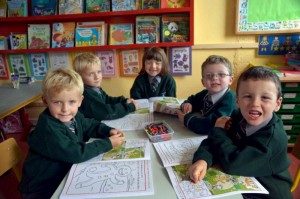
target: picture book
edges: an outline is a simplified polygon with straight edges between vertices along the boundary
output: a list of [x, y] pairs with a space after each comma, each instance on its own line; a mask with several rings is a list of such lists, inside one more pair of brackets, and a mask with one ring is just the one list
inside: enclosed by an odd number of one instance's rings
[[68, 68], [71, 64], [69, 63], [72, 63], [70, 54], [67, 52], [49, 52], [49, 56], [50, 66], [51, 69], [64, 68]]
[[29, 68], [28, 64], [27, 55], [25, 54], [9, 54], [8, 57], [8, 62], [10, 73], [15, 73], [19, 74], [19, 77], [25, 77], [30, 76]]
[[50, 48], [50, 25], [48, 24], [28, 24], [28, 48], [31, 49], [37, 49]]
[[105, 161], [95, 162], [89, 162], [89, 161], [73, 165], [68, 175], [67, 181], [59, 198], [62, 199], [75, 198], [79, 199], [86, 198], [97, 198], [120, 197], [142, 196], [147, 195], [153, 195], [154, 191], [151, 162], [150, 160], [129, 160], [127, 161], [117, 161], [109, 162]]
[[27, 0], [7, 0], [7, 16], [10, 17], [21, 17], [28, 16], [28, 11]]
[[81, 0], [58, 0], [58, 7], [59, 15], [70, 14], [82, 14], [83, 12], [83, 8], [84, 4], [82, 3], [85, 1]]
[[161, 0], [161, 8], [177, 8], [188, 7], [190, 6], [189, 3], [191, 1], [187, 0]]
[[9, 74], [7, 66], [5, 54], [0, 54], [0, 80], [5, 80], [9, 78]]
[[178, 197], [181, 198], [191, 199], [208, 197], [209, 198], [214, 198], [227, 196], [239, 193], [253, 193], [268, 194], [268, 191], [253, 177], [249, 177], [229, 175], [216, 168], [209, 168], [203, 180], [197, 183], [191, 182], [188, 172], [189, 167], [192, 162], [193, 155], [201, 143], [206, 137], [195, 137], [191, 138], [188, 138], [155, 143], [153, 144], [163, 163], [163, 165], [166, 169], [171, 181], [173, 187]]
[[31, 16], [41, 16], [56, 15], [57, 13], [57, 0], [31, 0]]
[[120, 66], [120, 74], [123, 76], [137, 76], [141, 68], [142, 64], [142, 55], [143, 53], [141, 49], [137, 50], [137, 49], [135, 50], [122, 50], [119, 52]]
[[117, 76], [117, 72], [116, 69], [118, 65], [117, 63], [116, 54], [116, 50], [106, 50], [102, 51], [96, 51], [95, 54], [99, 58], [101, 62], [102, 76], [104, 78], [108, 78], [115, 77]]
[[98, 44], [99, 36], [99, 32], [98, 28], [76, 28], [75, 39], [75, 45], [76, 47], [93, 46], [97, 46]]
[[181, 108], [180, 107], [181, 103], [180, 102], [177, 98], [171, 97], [161, 97], [161, 99], [155, 100], [153, 103], [153, 107], [154, 111], [158, 112], [163, 113], [174, 115], [177, 115], [176, 111]]
[[75, 22], [63, 22], [59, 23], [53, 23], [52, 26], [52, 42], [51, 44], [52, 48], [63, 48], [74, 47], [75, 45]]
[[99, 46], [104, 45], [106, 45], [107, 41], [107, 23], [106, 25], [104, 21], [90, 21], [86, 22], [77, 22], [76, 28], [97, 28], [98, 30], [98, 44]]
[[160, 37], [160, 17], [158, 16], [137, 16], [136, 19], [136, 42], [137, 44], [150, 43], [159, 43]]
[[120, 45], [131, 44], [135, 43], [133, 41], [133, 24], [110, 24], [109, 35], [109, 45]]
[[6, 17], [7, 13], [7, 5], [6, 0], [0, 0], [0, 19], [2, 17]]
[[162, 15], [162, 19], [161, 20], [162, 24], [161, 33], [161, 41], [164, 42], [188, 42], [190, 37], [189, 21], [189, 17], [188, 14], [164, 14], [166, 15]]
[[0, 50], [7, 50], [8, 48], [8, 37], [0, 35]]
[[10, 46], [12, 50], [21, 49], [27, 49], [27, 33], [20, 33], [12, 32], [10, 35]]
[[142, 0], [142, 9], [155, 9], [160, 8], [160, 1], [162, 0]]
[[86, 13], [90, 13], [103, 12], [109, 12], [110, 10], [110, 0], [86, 0], [85, 3], [85, 5]]
[[28, 59], [31, 72], [31, 74], [34, 78], [38, 80], [42, 80], [44, 77], [49, 67], [48, 61], [48, 57], [47, 53], [31, 53], [29, 54], [28, 55]]
[[170, 64], [171, 70], [171, 74], [175, 76], [187, 75], [191, 75], [192, 73], [192, 69], [191, 62], [192, 58], [191, 57], [191, 47], [189, 46], [187, 47], [171, 47], [169, 48]]
[[125, 141], [121, 146], [114, 148], [109, 151], [105, 153], [103, 153], [87, 161], [87, 162], [108, 161], [126, 161], [130, 159], [131, 160], [150, 160], [150, 148], [149, 139], [145, 138], [141, 138], [143, 139], [126, 139], [126, 143]]
[[111, 3], [112, 11], [124, 11], [133, 10], [137, 10], [137, 0], [111, 0]]

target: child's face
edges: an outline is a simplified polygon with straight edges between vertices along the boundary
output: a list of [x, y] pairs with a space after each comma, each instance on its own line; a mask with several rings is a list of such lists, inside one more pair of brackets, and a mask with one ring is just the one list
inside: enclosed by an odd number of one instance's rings
[[60, 92], [54, 91], [50, 91], [48, 97], [43, 97], [43, 102], [47, 105], [52, 116], [62, 122], [67, 122], [74, 118], [77, 113], [83, 99], [83, 97], [78, 91], [78, 89], [73, 89], [69, 90], [65, 89]]
[[90, 67], [86, 67], [80, 74], [83, 80], [84, 84], [93, 87], [99, 87], [101, 85], [102, 79], [102, 75], [101, 66], [99, 64], [93, 63]]
[[157, 76], [159, 73], [160, 75], [160, 73], [162, 69], [162, 63], [161, 61], [157, 61], [153, 59], [149, 60], [145, 60], [145, 70], [147, 73], [149, 75], [153, 77]]
[[210, 64], [212, 65], [207, 65], [204, 70], [202, 76], [202, 83], [207, 90], [208, 90], [209, 94], [214, 94], [219, 92], [223, 90], [229, 86], [232, 82], [232, 76], [229, 76], [229, 74], [228, 70], [224, 64]]
[[266, 120], [271, 118], [274, 111], [279, 110], [282, 100], [282, 98], [277, 99], [278, 90], [277, 89], [274, 82], [267, 80], [258, 80], [256, 81], [249, 79], [246, 81], [242, 81], [239, 87], [237, 99], [237, 106], [239, 107], [244, 118], [248, 124], [255, 126], [259, 125]]

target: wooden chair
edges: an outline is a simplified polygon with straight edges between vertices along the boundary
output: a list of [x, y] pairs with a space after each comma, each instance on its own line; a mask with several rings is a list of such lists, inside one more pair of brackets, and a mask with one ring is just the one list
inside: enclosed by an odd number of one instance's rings
[[21, 179], [21, 167], [20, 169], [17, 165], [22, 159], [22, 152], [20, 148], [14, 138], [10, 138], [0, 143], [0, 152], [1, 156], [0, 161], [0, 176], [1, 176], [6, 172], [12, 168], [19, 182]]
[[[292, 153], [296, 158], [300, 160], [300, 137], [299, 135], [295, 143], [293, 148]], [[293, 185], [291, 189], [291, 192], [293, 192], [297, 187], [299, 183], [300, 177], [300, 164], [298, 168], [298, 169], [295, 175]]]

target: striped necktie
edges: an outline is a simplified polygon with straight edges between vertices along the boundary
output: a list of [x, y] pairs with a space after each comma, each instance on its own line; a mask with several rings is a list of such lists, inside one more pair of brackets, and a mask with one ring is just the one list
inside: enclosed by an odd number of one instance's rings
[[212, 98], [211, 100], [211, 95], [206, 95], [204, 99], [204, 112], [208, 112], [213, 105]]
[[157, 90], [159, 82], [158, 81], [155, 77], [152, 79], [150, 86], [151, 84], [151, 90], [154, 92]]

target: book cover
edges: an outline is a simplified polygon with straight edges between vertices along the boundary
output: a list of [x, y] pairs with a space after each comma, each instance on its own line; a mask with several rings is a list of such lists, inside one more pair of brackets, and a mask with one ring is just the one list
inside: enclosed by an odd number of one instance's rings
[[133, 24], [110, 24], [109, 35], [109, 45], [118, 45], [133, 44]]
[[191, 1], [187, 0], [161, 0], [161, 8], [177, 8], [188, 7], [190, 6], [189, 2]]
[[86, 13], [90, 13], [103, 12], [109, 12], [110, 10], [110, 0], [86, 0], [85, 5]]
[[137, 16], [136, 19], [136, 42], [137, 44], [150, 43], [159, 43], [160, 37], [160, 17], [158, 16]]
[[160, 8], [160, 0], [142, 0], [142, 9], [155, 9]]
[[96, 51], [95, 54], [100, 59], [101, 63], [102, 74], [103, 78], [108, 78], [115, 77], [117, 76], [116, 69], [117, 65], [116, 60], [116, 50], [107, 50], [103, 51]]
[[21, 49], [27, 49], [27, 33], [16, 33], [12, 32], [10, 36], [10, 46], [12, 50]]
[[75, 41], [75, 45], [76, 47], [91, 46], [97, 46], [98, 44], [99, 31], [98, 28], [76, 28]]
[[191, 75], [192, 73], [192, 68], [191, 59], [192, 61], [191, 55], [192, 55], [190, 46], [186, 47], [171, 47], [169, 48], [170, 64], [171, 70], [171, 74], [175, 76], [187, 75]]
[[162, 42], [188, 42], [190, 37], [189, 18], [188, 14], [165, 14], [167, 15], [162, 15], [162, 20], [161, 37]]
[[0, 0], [0, 17], [6, 17], [7, 13], [7, 5], [6, 0]]
[[50, 25], [48, 24], [28, 24], [28, 48], [31, 49], [37, 49], [50, 48]]
[[107, 23], [106, 25], [104, 21], [90, 21], [86, 22], [77, 22], [77, 28], [97, 28], [98, 30], [98, 44], [99, 46], [108, 44], [107, 43]]
[[0, 35], [0, 50], [7, 50], [8, 48], [8, 39], [10, 38]]
[[27, 4], [27, 0], [7, 0], [7, 16], [10, 17], [21, 17], [28, 16], [28, 13], [27, 8], [28, 10]]
[[120, 74], [123, 76], [137, 76], [141, 68], [142, 64], [142, 55], [143, 53], [141, 49], [137, 50], [121, 50], [119, 54], [120, 62]]
[[19, 74], [19, 77], [25, 77], [30, 76], [29, 68], [28, 63], [27, 55], [25, 54], [9, 54], [8, 57], [8, 61], [9, 69], [10, 73], [14, 73]]
[[154, 111], [158, 112], [163, 113], [174, 115], [177, 115], [176, 111], [180, 109], [180, 105], [181, 105], [178, 99], [173, 97], [162, 97], [162, 99], [154, 100], [153, 103], [153, 107]]
[[70, 14], [82, 14], [83, 12], [83, 0], [58, 0], [58, 5], [59, 15]]
[[7, 66], [5, 54], [0, 54], [0, 80], [4, 80], [9, 79], [8, 71], [8, 67]]
[[28, 58], [31, 74], [34, 78], [38, 80], [42, 80], [44, 77], [49, 67], [48, 61], [48, 57], [47, 53], [30, 53], [28, 56]]
[[31, 0], [31, 15], [34, 16], [41, 16], [56, 15], [57, 13], [57, 0]]
[[52, 48], [63, 48], [74, 47], [75, 33], [75, 22], [63, 22], [59, 23], [53, 23], [52, 26]]
[[133, 10], [137, 10], [137, 0], [111, 0], [112, 10], [113, 11], [122, 11]]

